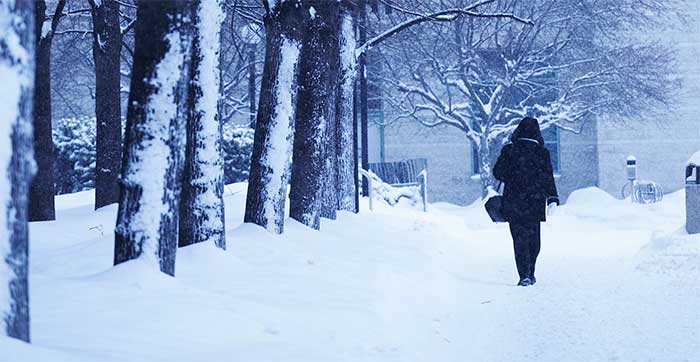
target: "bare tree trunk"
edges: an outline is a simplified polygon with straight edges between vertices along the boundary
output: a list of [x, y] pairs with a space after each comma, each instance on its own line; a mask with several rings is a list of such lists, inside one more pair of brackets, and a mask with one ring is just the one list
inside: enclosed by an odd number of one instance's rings
[[[325, 161], [329, 123], [335, 123], [335, 94], [337, 87], [337, 76], [333, 69], [338, 60], [331, 55], [338, 52], [337, 40], [338, 26], [337, 21], [338, 3], [319, 1], [305, 1], [306, 6], [313, 7], [315, 14], [309, 21], [309, 26], [304, 33], [300, 65], [299, 88], [297, 108], [290, 196], [290, 217], [314, 229], [320, 229], [320, 220], [323, 202], [324, 175], [326, 168]], [[334, 142], [331, 147], [335, 147]]]
[[32, 2], [18, 0], [0, 3], [0, 53], [0, 77], [4, 83], [0, 98], [3, 108], [0, 112], [0, 334], [30, 342], [29, 290], [28, 285], [28, 191], [34, 168], [34, 162], [32, 156], [32, 108], [34, 63], [34, 6]]
[[186, 132], [189, 71], [192, 40], [192, 7], [187, 0], [139, 1], [135, 34], [135, 52], [129, 99], [119, 207], [115, 232], [115, 264], [140, 257], [155, 262], [163, 273], [174, 275], [178, 235], [179, 207]]
[[337, 108], [336, 114], [337, 124], [337, 147], [336, 154], [338, 166], [337, 178], [338, 210], [342, 210], [355, 212], [357, 208], [355, 200], [356, 187], [355, 178], [357, 163], [354, 138], [355, 134], [353, 114], [354, 96], [354, 88], [356, 69], [355, 49], [357, 45], [355, 37], [353, 13], [349, 5], [341, 6], [339, 41], [339, 55], [340, 63]]
[[66, 0], [59, 0], [57, 7], [50, 24], [45, 24], [46, 14], [46, 2], [42, 0], [34, 1], [35, 9], [35, 38], [36, 42], [35, 63], [34, 107], [33, 116], [34, 138], [34, 154], [37, 165], [37, 172], [32, 182], [29, 197], [29, 221], [40, 221], [55, 220], [55, 206], [54, 201], [55, 191], [53, 170], [55, 155], [54, 144], [52, 138], [51, 91], [51, 48], [54, 32], [58, 24], [59, 19], [65, 5]]
[[290, 160], [294, 138], [297, 87], [299, 76], [298, 69], [301, 45], [301, 25], [307, 16], [296, 1], [282, 0], [265, 16], [266, 41], [265, 62], [260, 95], [245, 212], [245, 222], [255, 223], [274, 233], [282, 233], [284, 225], [285, 204], [290, 171]]
[[217, 105], [220, 82], [219, 75], [220, 30], [224, 15], [219, 1], [197, 0], [192, 3], [196, 10], [191, 66], [192, 79], [189, 85], [187, 136], [182, 195], [180, 204], [179, 247], [196, 243], [211, 241], [218, 247], [225, 249], [224, 206], [223, 196], [224, 178], [221, 125]]
[[121, 87], [120, 56], [122, 44], [122, 37], [120, 25], [119, 4], [118, 0], [104, 0], [97, 3], [91, 0], [93, 31], [93, 56], [95, 63], [95, 76], [96, 151], [95, 190], [95, 209], [117, 202], [119, 194], [118, 180], [120, 165], [122, 140], [121, 129]]

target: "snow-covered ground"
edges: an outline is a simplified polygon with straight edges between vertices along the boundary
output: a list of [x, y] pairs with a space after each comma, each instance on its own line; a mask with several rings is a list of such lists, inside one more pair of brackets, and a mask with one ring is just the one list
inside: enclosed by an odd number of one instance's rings
[[538, 285], [526, 288], [516, 287], [517, 278], [507, 226], [490, 224], [480, 204], [465, 208], [444, 204], [433, 204], [429, 213], [400, 205], [393, 208], [375, 202], [376, 211], [357, 214], [340, 213], [338, 221], [325, 221], [319, 233], [289, 220], [284, 236], [275, 236], [256, 226], [241, 225], [246, 185], [237, 184], [226, 187], [227, 252], [210, 245], [195, 245], [178, 251], [175, 279], [154, 271], [139, 261], [112, 267], [113, 230], [116, 206], [93, 212], [90, 192], [58, 197], [58, 221], [31, 224], [31, 282], [32, 345], [0, 338], [0, 361], [411, 361], [700, 361], [700, 238], [683, 234], [683, 192], [668, 195], [660, 205], [642, 206], [616, 200], [597, 189], [578, 190], [543, 229], [543, 245], [538, 267]]

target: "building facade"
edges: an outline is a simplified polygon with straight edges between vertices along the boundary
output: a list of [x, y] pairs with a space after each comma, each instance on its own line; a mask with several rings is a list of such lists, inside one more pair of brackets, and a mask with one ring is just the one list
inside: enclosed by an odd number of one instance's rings
[[[679, 75], [678, 86], [679, 92], [672, 107], [673, 111], [659, 120], [642, 115], [634, 119], [612, 120], [602, 116], [586, 123], [580, 134], [563, 131], [556, 131], [546, 137], [555, 163], [555, 178], [561, 199], [565, 201], [569, 194], [577, 189], [593, 186], [601, 188], [616, 197], [621, 197], [621, 190], [627, 181], [626, 160], [629, 155], [638, 158], [638, 179], [657, 182], [667, 193], [676, 191], [684, 187], [684, 166], [689, 157], [700, 148], [700, 4], [690, 4], [689, 15], [690, 23], [657, 35], [661, 41], [675, 46], [677, 50]], [[380, 103], [374, 102], [372, 115], [381, 122], [371, 123], [369, 134], [369, 152], [370, 162], [393, 161], [416, 158], [428, 159], [430, 202], [448, 202], [465, 206], [481, 197], [481, 185], [475, 165], [475, 150], [463, 132], [448, 126], [426, 128], [413, 121], [407, 120], [382, 126], [383, 116]]]

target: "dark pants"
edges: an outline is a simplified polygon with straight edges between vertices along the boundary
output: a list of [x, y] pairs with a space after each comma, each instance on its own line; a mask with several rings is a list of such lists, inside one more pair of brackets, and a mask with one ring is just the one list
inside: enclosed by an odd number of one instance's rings
[[514, 251], [517, 269], [521, 280], [527, 277], [532, 278], [534, 275], [536, 260], [540, 250], [540, 222], [531, 222], [515, 223], [511, 222], [509, 224], [514, 246]]

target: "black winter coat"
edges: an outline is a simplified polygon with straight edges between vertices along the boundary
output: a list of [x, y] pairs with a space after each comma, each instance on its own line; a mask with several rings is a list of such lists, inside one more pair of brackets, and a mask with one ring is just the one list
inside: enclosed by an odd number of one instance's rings
[[544, 142], [541, 135], [538, 122], [530, 118], [525, 118], [511, 138], [513, 143], [504, 146], [493, 170], [495, 178], [505, 184], [505, 189], [503, 195], [503, 214], [508, 222], [529, 222], [546, 221], [546, 204], [555, 202], [559, 203], [558, 195], [554, 179], [549, 151], [544, 146]]

